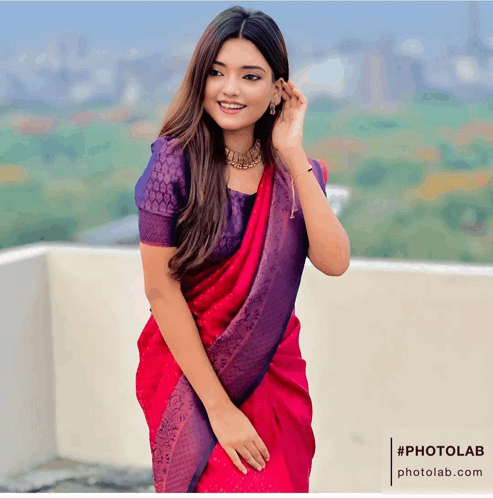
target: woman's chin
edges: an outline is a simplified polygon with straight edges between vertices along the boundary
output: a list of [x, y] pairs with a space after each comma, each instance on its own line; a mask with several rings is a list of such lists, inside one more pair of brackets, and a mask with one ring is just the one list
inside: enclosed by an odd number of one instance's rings
[[217, 125], [224, 130], [229, 131], [237, 131], [242, 130], [246, 128], [252, 128], [253, 130], [255, 123], [235, 123], [228, 120], [221, 119], [217, 119], [215, 120]]
[[229, 131], [237, 131], [242, 130], [246, 128], [250, 128], [254, 129], [256, 122], [250, 120], [246, 121], [238, 116], [236, 115], [231, 115], [212, 113], [212, 114], [208, 112], [209, 115], [218, 126], [224, 130]]

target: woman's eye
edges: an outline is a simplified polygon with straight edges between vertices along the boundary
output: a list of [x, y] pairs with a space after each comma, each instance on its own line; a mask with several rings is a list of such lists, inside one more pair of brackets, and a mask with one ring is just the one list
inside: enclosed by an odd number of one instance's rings
[[[245, 78], [246, 78], [250, 81], [257, 81], [261, 79], [259, 76], [251, 74], [249, 74], [244, 77]], [[208, 74], [212, 76], [217, 76], [215, 75], [221, 74], [218, 70], [212, 69], [210, 69]]]

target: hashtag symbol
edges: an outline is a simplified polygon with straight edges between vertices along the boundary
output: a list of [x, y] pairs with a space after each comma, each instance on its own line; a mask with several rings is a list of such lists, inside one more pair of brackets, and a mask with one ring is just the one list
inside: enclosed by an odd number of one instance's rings
[[398, 451], [398, 456], [402, 456], [404, 452], [404, 448], [403, 446], [399, 446]]

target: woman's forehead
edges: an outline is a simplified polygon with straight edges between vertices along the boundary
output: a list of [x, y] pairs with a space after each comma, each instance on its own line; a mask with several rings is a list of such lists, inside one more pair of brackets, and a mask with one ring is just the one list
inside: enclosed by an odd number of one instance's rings
[[258, 65], [267, 69], [268, 63], [253, 42], [243, 39], [230, 39], [223, 43], [216, 57], [216, 61], [224, 63], [233, 66], [241, 66], [245, 64], [253, 64]]

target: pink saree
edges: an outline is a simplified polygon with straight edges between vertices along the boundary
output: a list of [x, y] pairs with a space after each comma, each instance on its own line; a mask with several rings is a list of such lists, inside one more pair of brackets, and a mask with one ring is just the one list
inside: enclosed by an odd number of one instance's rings
[[[308, 492], [310, 471], [315, 450], [315, 440], [311, 426], [312, 412], [304, 361], [299, 348], [300, 323], [293, 310], [308, 250], [308, 238], [299, 207], [291, 220], [291, 191], [271, 164], [265, 168], [241, 246], [231, 257], [192, 276], [182, 279], [182, 290], [194, 317], [205, 349], [218, 376], [233, 402], [249, 419], [268, 448], [271, 457], [262, 471], [256, 471], [240, 457], [248, 471], [245, 476], [238, 470], [217, 440], [211, 428], [204, 407], [170, 352], [152, 314], [144, 328], [138, 342], [140, 361], [136, 377], [137, 398], [148, 422], [154, 481], [156, 492]], [[325, 182], [327, 174], [324, 162], [320, 160]]]

